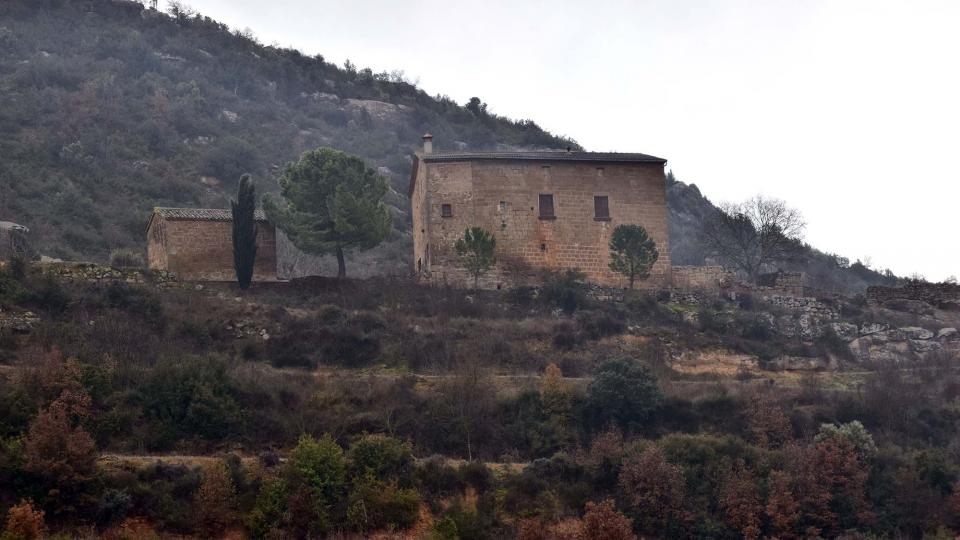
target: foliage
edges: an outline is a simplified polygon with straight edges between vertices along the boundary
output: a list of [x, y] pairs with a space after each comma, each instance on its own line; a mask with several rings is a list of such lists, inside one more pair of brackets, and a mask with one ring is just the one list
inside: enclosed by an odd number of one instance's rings
[[257, 249], [257, 225], [255, 217], [256, 201], [255, 186], [251, 177], [245, 174], [240, 179], [237, 190], [237, 199], [231, 200], [232, 222], [232, 244], [235, 274], [241, 290], [249, 288], [253, 275]]
[[189, 359], [182, 361], [166, 361], [157, 366], [143, 388], [144, 411], [152, 423], [153, 437], [148, 443], [151, 447], [166, 448], [181, 438], [194, 436], [210, 439], [223, 438], [241, 423], [240, 409], [232, 395], [232, 391], [224, 374], [224, 367], [216, 362]]
[[236, 502], [236, 489], [227, 466], [221, 461], [207, 467], [203, 472], [201, 484], [194, 497], [194, 509], [196, 513], [197, 530], [211, 536], [223, 530], [235, 520]]
[[496, 241], [493, 235], [480, 227], [470, 227], [464, 231], [462, 238], [457, 239], [454, 247], [461, 263], [474, 279], [474, 289], [478, 286], [479, 277], [487, 272], [495, 263], [494, 250], [495, 252]]
[[269, 197], [264, 198], [264, 207], [268, 216], [290, 239], [297, 247], [306, 252], [319, 254], [334, 253], [337, 257], [339, 266], [338, 277], [345, 277], [344, 251], [350, 249], [370, 249], [384, 240], [391, 229], [390, 215], [382, 200], [388, 189], [386, 182], [375, 170], [367, 166], [360, 158], [329, 148], [321, 148], [302, 154], [298, 161], [288, 164], [278, 179], [284, 202], [280, 203]]
[[627, 277], [630, 289], [634, 288], [635, 279], [645, 280], [649, 277], [651, 269], [659, 257], [659, 252], [653, 239], [649, 237], [645, 228], [640, 225], [619, 225], [614, 230], [609, 244], [611, 260], [609, 264], [610, 269]]
[[370, 531], [385, 528], [393, 530], [410, 528], [416, 521], [419, 513], [420, 498], [416, 490], [399, 488], [396, 481], [382, 481], [368, 473], [356, 480], [348, 498], [347, 521], [355, 530]]
[[585, 282], [586, 276], [583, 272], [573, 269], [568, 269], [563, 271], [556, 272], [550, 271], [545, 273], [543, 281], [542, 298], [549, 305], [562, 309], [565, 313], [569, 314], [574, 312], [585, 304], [586, 300]]
[[342, 449], [328, 434], [318, 440], [308, 436], [301, 437], [297, 445], [293, 450], [284, 471], [284, 477], [289, 495], [287, 500], [293, 514], [291, 525], [297, 530], [312, 534], [322, 534], [330, 531], [338, 522], [347, 488], [347, 462]]
[[752, 395], [747, 410], [748, 423], [756, 444], [764, 448], [777, 448], [781, 446], [791, 438], [791, 426], [788, 418], [783, 410], [774, 398], [771, 392], [758, 391]]
[[763, 509], [756, 476], [744, 464], [742, 460], [738, 460], [725, 477], [720, 492], [720, 498], [719, 502], [729, 524], [743, 536], [744, 540], [755, 540], [761, 536], [761, 521]]
[[598, 430], [612, 423], [627, 431], [638, 431], [649, 422], [661, 399], [661, 394], [655, 379], [646, 367], [628, 358], [617, 358], [606, 362], [598, 368], [596, 375], [587, 390], [585, 412], [589, 420], [588, 424]]
[[683, 507], [684, 487], [683, 473], [679, 468], [667, 462], [662, 450], [657, 445], [652, 445], [639, 454], [631, 456], [625, 460], [619, 476], [618, 483], [620, 491], [627, 502], [639, 530], [648, 534], [660, 534], [672, 530], [681, 525], [680, 520]]
[[9, 509], [1, 538], [5, 540], [40, 540], [44, 538], [46, 529], [44, 521], [44, 511], [35, 509], [29, 500], [24, 500]]
[[361, 477], [369, 475], [379, 479], [389, 479], [398, 480], [404, 483], [408, 483], [413, 469], [413, 457], [410, 445], [394, 438], [382, 435], [365, 435], [350, 446], [347, 456], [352, 474]]
[[23, 469], [41, 477], [54, 490], [51, 494], [57, 501], [60, 510], [69, 512], [72, 504], [76, 504], [75, 492], [82, 490], [94, 475], [97, 452], [94, 441], [80, 423], [89, 416], [90, 398], [83, 391], [65, 390], [47, 408], [40, 411], [31, 423], [24, 441], [23, 451], [25, 460]]
[[865, 460], [870, 459], [876, 456], [878, 449], [871, 434], [866, 429], [861, 422], [857, 420], [841, 424], [822, 424], [817, 434], [813, 440], [817, 443], [821, 443], [826, 442], [834, 438], [840, 438], [845, 439], [852, 443], [859, 455], [861, 460]]

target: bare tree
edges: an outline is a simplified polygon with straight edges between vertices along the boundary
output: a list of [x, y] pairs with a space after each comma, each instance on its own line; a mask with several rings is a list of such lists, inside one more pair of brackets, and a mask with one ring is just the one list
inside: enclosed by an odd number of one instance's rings
[[740, 203], [723, 204], [716, 213], [705, 222], [701, 237], [701, 241], [708, 252], [745, 274], [752, 282], [757, 280], [764, 266], [794, 259], [802, 252], [802, 236], [806, 225], [801, 214], [781, 200], [757, 196]]

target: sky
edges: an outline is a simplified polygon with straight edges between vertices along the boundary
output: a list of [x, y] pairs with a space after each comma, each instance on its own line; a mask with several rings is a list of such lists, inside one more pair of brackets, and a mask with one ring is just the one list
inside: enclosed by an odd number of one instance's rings
[[960, 0], [729, 0], [459, 1], [187, 0], [191, 7], [236, 29], [250, 28], [261, 42], [299, 49], [340, 65], [347, 60], [376, 72], [402, 70], [431, 95], [446, 94], [462, 104], [475, 95], [488, 103], [490, 112], [516, 119], [530, 119], [554, 133], [573, 137], [589, 151], [643, 152], [665, 158], [679, 180], [696, 184], [713, 203], [740, 201], [756, 194], [783, 199], [802, 212], [808, 224], [804, 239], [817, 248], [903, 275], [919, 274], [935, 282], [960, 273], [960, 75]]

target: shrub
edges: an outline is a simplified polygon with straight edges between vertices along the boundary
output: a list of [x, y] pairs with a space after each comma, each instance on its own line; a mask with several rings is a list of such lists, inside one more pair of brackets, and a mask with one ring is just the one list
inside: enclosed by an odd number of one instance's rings
[[621, 334], [625, 331], [626, 326], [622, 319], [616, 318], [607, 312], [601, 311], [585, 311], [578, 314], [577, 319], [582, 332], [590, 339], [595, 340], [608, 336]]
[[593, 430], [603, 429], [611, 423], [617, 424], [620, 428], [628, 431], [637, 429], [648, 422], [661, 400], [661, 394], [656, 381], [647, 368], [628, 358], [618, 358], [604, 363], [598, 370], [597, 374], [588, 387], [585, 408], [589, 427]]
[[20, 290], [19, 300], [25, 303], [51, 313], [61, 313], [66, 310], [71, 300], [71, 297], [58, 281], [53, 277], [49, 275], [44, 275], [27, 281], [26, 287]]
[[100, 497], [97, 507], [96, 521], [99, 526], [104, 527], [123, 521], [133, 504], [131, 495], [126, 491], [122, 489], [106, 489]]
[[144, 413], [151, 423], [153, 435], [148, 445], [158, 448], [166, 448], [175, 441], [184, 437], [195, 436], [213, 440], [226, 438], [235, 431], [241, 421], [240, 408], [234, 398], [223, 365], [211, 360], [198, 360], [191, 359], [183, 361], [166, 361], [157, 366], [141, 389]]
[[574, 312], [586, 302], [586, 289], [584, 283], [586, 276], [583, 272], [573, 269], [569, 269], [561, 272], [547, 272], [544, 277], [544, 284], [541, 296], [544, 302], [560, 309], [569, 314]]
[[361, 367], [373, 363], [379, 355], [381, 348], [380, 340], [376, 337], [351, 327], [343, 327], [333, 330], [321, 331], [320, 336], [321, 343], [320, 348], [321, 361], [325, 364], [339, 365], [349, 367]]
[[552, 341], [554, 346], [560, 349], [570, 350], [583, 343], [583, 338], [572, 323], [564, 321], [554, 325], [553, 330], [553, 336]]
[[121, 269], [134, 268], [143, 268], [146, 266], [144, 258], [139, 251], [125, 248], [113, 250], [110, 254], [109, 261], [109, 265], [113, 268]]
[[334, 305], [324, 305], [318, 309], [317, 320], [321, 326], [334, 326], [346, 322], [349, 316], [347, 312], [341, 307]]
[[236, 503], [236, 489], [228, 468], [225, 463], [219, 462], [206, 468], [203, 473], [201, 484], [194, 497], [194, 509], [196, 513], [196, 522], [198, 530], [211, 537], [228, 526], [233, 521]]
[[347, 455], [352, 473], [356, 476], [363, 476], [369, 474], [379, 479], [394, 479], [405, 483], [409, 481], [413, 465], [413, 457], [410, 445], [394, 438], [382, 435], [365, 435], [351, 446]]
[[156, 293], [142, 287], [133, 286], [124, 282], [112, 282], [104, 289], [103, 296], [106, 304], [110, 307], [124, 310], [138, 315], [149, 321], [162, 325], [164, 318], [163, 307]]
[[347, 515], [347, 521], [355, 529], [362, 531], [381, 529], [385, 527], [392, 529], [407, 529], [416, 522], [419, 511], [420, 498], [415, 490], [398, 488], [396, 481], [385, 482], [375, 479], [373, 475], [368, 473], [357, 480], [349, 496]]
[[316, 535], [321, 535], [327, 532], [339, 521], [338, 506], [345, 494], [347, 487], [346, 477], [347, 462], [342, 449], [328, 434], [318, 440], [308, 436], [303, 436], [291, 453], [283, 474], [290, 497], [291, 512], [298, 514], [295, 526], [298, 530]]
[[632, 520], [617, 511], [612, 500], [606, 499], [598, 505], [588, 501], [582, 523], [582, 528], [579, 537], [584, 539], [588, 538], [596, 540], [637, 540], [632, 528]]
[[44, 511], [40, 510], [36, 510], [30, 501], [24, 500], [9, 509], [2, 538], [6, 539], [8, 538], [18, 540], [39, 540], [45, 537]]
[[834, 332], [833, 329], [828, 327], [824, 331], [814, 342], [823, 357], [832, 354], [842, 359], [851, 360], [855, 358], [847, 342]]

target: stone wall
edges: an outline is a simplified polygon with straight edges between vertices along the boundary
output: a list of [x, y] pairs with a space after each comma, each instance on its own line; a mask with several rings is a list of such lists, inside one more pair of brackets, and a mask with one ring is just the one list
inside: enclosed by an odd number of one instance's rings
[[[660, 257], [648, 279], [637, 283], [638, 288], [669, 288], [671, 274], [663, 166], [658, 163], [599, 163], [490, 160], [434, 163], [420, 160], [412, 200], [414, 235], [414, 268], [422, 278], [434, 282], [473, 285], [458, 263], [453, 245], [467, 227], [478, 226], [491, 232], [497, 240], [497, 267], [485, 276], [482, 285], [493, 288], [535, 281], [543, 269], [560, 270], [575, 268], [583, 271], [591, 282], [609, 286], [626, 287], [627, 279], [609, 269], [609, 241], [614, 228], [622, 223], [643, 225], [659, 247]], [[553, 194], [555, 218], [542, 218], [539, 214], [539, 194]], [[609, 219], [596, 219], [594, 212], [594, 196], [608, 196]], [[442, 205], [450, 205], [451, 216], [443, 217]]]
[[955, 284], [939, 283], [910, 282], [901, 287], [871, 286], [867, 288], [866, 297], [869, 303], [881, 305], [893, 301], [909, 301], [922, 302], [941, 309], [960, 310], [960, 285]]
[[[233, 263], [232, 236], [232, 225], [230, 221], [154, 219], [148, 232], [148, 259], [150, 268], [173, 272], [181, 279], [188, 281], [232, 281], [236, 279]], [[259, 222], [257, 238], [258, 249], [254, 269], [254, 281], [273, 281], [277, 279], [276, 237], [274, 226]]]
[[694, 291], [698, 290], [709, 291], [717, 291], [731, 287], [737, 281], [734, 273], [721, 266], [674, 266], [672, 270], [672, 286], [677, 289]]
[[761, 284], [746, 283], [738, 278], [735, 273], [721, 266], [674, 266], [672, 272], [672, 285], [674, 289], [684, 291], [717, 292], [727, 290], [746, 292], [766, 297], [784, 296], [795, 297], [804, 297], [806, 292], [803, 282], [805, 277], [801, 272], [780, 272], [764, 275], [761, 279]]
[[160, 286], [167, 286], [177, 283], [177, 276], [171, 272], [160, 270], [149, 270], [134, 268], [125, 268], [121, 269], [90, 263], [56, 262], [58, 263], [39, 263], [38, 266], [42, 272], [54, 276], [63, 281], [72, 282], [88, 282], [92, 283], [120, 281], [130, 283], [148, 283]]

